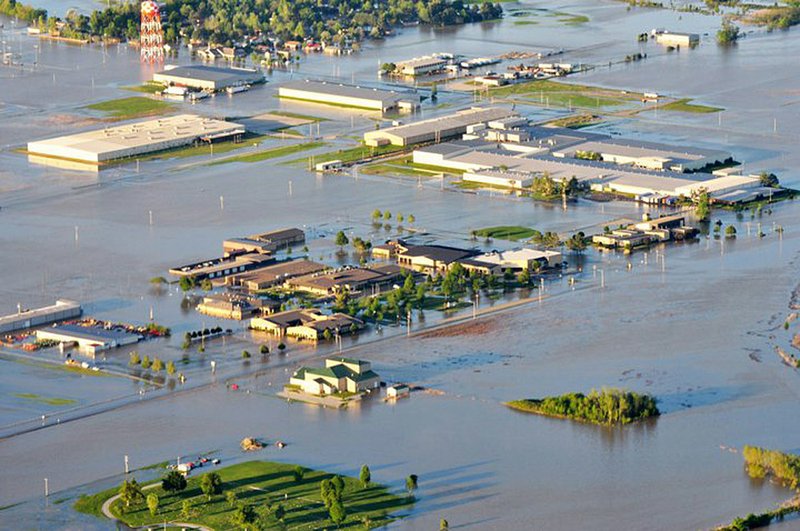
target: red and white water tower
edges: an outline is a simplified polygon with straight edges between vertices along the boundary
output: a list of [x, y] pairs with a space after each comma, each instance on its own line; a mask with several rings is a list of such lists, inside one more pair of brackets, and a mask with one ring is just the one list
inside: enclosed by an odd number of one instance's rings
[[164, 58], [164, 42], [160, 11], [158, 4], [152, 0], [146, 0], [141, 3], [140, 49], [140, 53], [141, 61], [151, 63], [162, 62]]

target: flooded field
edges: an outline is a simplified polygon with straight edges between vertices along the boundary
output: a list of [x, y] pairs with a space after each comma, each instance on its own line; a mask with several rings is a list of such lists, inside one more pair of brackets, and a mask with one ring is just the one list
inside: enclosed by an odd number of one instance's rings
[[[2, 528], [108, 529], [109, 524], [72, 511], [74, 497], [119, 483], [125, 454], [136, 467], [213, 450], [226, 462], [246, 459], [237, 446], [245, 435], [288, 442], [284, 451], [269, 447], [257, 456], [350, 474], [368, 462], [375, 480], [401, 490], [407, 474], [420, 475], [419, 502], [392, 529], [432, 529], [442, 517], [464, 529], [704, 529], [788, 499], [789, 491], [747, 478], [739, 451], [745, 443], [796, 452], [800, 444], [800, 427], [794, 422], [800, 390], [797, 371], [783, 365], [772, 347], [790, 333], [783, 330], [800, 258], [799, 205], [789, 200], [756, 217], [715, 210], [712, 219], [735, 225], [739, 236], [734, 240], [708, 238], [631, 255], [595, 252], [568, 256], [570, 270], [548, 282], [543, 300], [523, 292], [480, 303], [481, 318], [471, 321], [471, 308], [451, 316], [459, 324], [422, 331], [443, 321], [438, 311], [415, 315], [410, 335], [399, 325], [343, 342], [343, 352], [370, 360], [386, 382], [406, 382], [427, 388], [393, 404], [374, 399], [338, 412], [281, 400], [274, 396], [297, 366], [317, 361], [333, 348], [291, 343], [287, 355], [243, 363], [239, 354], [255, 342], [241, 324], [200, 316], [175, 286], [155, 288], [148, 281], [174, 265], [220, 254], [222, 239], [293, 225], [308, 231], [310, 260], [335, 261], [332, 238], [339, 229], [377, 242], [402, 233], [371, 226], [370, 215], [375, 208], [416, 215], [416, 229], [431, 232], [438, 240], [466, 244], [470, 230], [503, 224], [565, 233], [623, 217], [638, 218], [648, 209], [629, 201], [578, 202], [566, 208], [518, 198], [441, 190], [439, 181], [351, 174], [318, 176], [284, 159], [212, 165], [213, 155], [127, 164], [95, 174], [35, 165], [15, 150], [30, 140], [98, 126], [101, 117], [85, 105], [136, 94], [121, 88], [143, 82], [153, 73], [128, 47], [77, 47], [33, 40], [7, 23], [3, 35], [33, 67], [0, 68], [0, 267], [0, 313], [51, 303], [58, 297], [80, 299], [88, 316], [144, 324], [152, 311], [156, 321], [171, 328], [174, 336], [108, 352], [100, 362], [125, 373], [130, 350], [181, 363], [183, 333], [210, 326], [232, 327], [234, 333], [181, 364], [190, 385], [139, 394], [144, 384], [128, 378], [81, 376], [8, 358], [0, 358], [0, 428], [35, 425], [42, 414], [56, 417], [73, 408], [92, 414], [0, 440], [0, 507]], [[720, 18], [642, 8], [627, 11], [625, 3], [507, 4], [504, 21], [451, 29], [407, 28], [383, 42], [370, 43], [362, 53], [342, 58], [308, 57], [295, 72], [271, 72], [267, 85], [233, 97], [223, 96], [175, 108], [215, 116], [242, 117], [279, 109], [321, 117], [317, 154], [355, 145], [353, 137], [373, 128], [376, 115], [280, 101], [274, 96], [279, 82], [303, 76], [376, 84], [379, 64], [438, 51], [485, 57], [519, 50], [564, 50], [563, 60], [597, 65], [595, 69], [567, 80], [629, 91], [653, 91], [724, 108], [715, 114], [653, 112], [611, 117], [596, 130], [729, 150], [751, 171], [772, 170], [789, 186], [800, 186], [797, 76], [783, 67], [800, 45], [796, 31], [750, 34], [730, 51], [712, 42]], [[525, 415], [505, 408], [504, 401], [604, 387], [618, 386], [658, 396], [664, 415], [642, 425], [611, 429]], [[636, 41], [636, 35], [656, 27], [703, 34], [699, 48], [671, 53]], [[438, 104], [424, 103], [423, 116], [445, 113], [472, 100], [443, 86]], [[548, 116], [564, 111], [525, 105], [526, 114]], [[647, 52], [644, 62], [618, 64], [627, 53]], [[304, 140], [272, 138], [262, 147], [290, 145]], [[45, 476], [53, 494], [46, 503], [41, 496]], [[107, 412], [96, 404], [119, 399]], [[62, 2], [40, 3], [49, 9], [61, 9]], [[190, 62], [185, 49], [175, 62]]]

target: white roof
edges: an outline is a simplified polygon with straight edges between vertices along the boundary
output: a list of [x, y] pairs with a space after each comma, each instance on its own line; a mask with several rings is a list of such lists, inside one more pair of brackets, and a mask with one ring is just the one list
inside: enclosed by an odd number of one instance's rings
[[547, 250], [539, 250], [527, 248], [521, 248], [507, 251], [486, 253], [472, 258], [474, 260], [499, 265], [509, 265], [525, 261], [547, 259], [560, 256], [560, 252]]

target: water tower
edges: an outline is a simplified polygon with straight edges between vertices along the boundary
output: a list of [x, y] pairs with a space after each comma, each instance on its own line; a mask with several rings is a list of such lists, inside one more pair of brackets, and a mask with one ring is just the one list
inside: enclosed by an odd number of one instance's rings
[[141, 3], [140, 51], [141, 61], [152, 63], [164, 61], [164, 39], [159, 6], [154, 0], [146, 0]]

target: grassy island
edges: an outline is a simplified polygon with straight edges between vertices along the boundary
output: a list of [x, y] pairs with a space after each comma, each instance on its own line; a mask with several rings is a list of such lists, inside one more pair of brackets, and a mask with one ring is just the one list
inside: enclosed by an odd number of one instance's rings
[[228, 529], [291, 529], [306, 530], [329, 529], [334, 527], [366, 529], [382, 526], [396, 519], [392, 514], [414, 502], [413, 496], [400, 496], [390, 493], [386, 487], [369, 481], [369, 474], [362, 471], [361, 478], [343, 477], [291, 464], [262, 461], [249, 461], [191, 476], [182, 481], [178, 472], [168, 472], [162, 481], [139, 485], [134, 480], [93, 495], [85, 495], [77, 500], [74, 507], [81, 512], [104, 518], [111, 516], [132, 527], [169, 524], [194, 524], [217, 530]]
[[531, 413], [604, 425], [626, 424], [656, 416], [660, 414], [654, 397], [617, 389], [604, 389], [600, 391], [593, 390], [587, 395], [580, 393], [572, 393], [538, 399], [528, 399], [511, 401], [505, 404], [513, 409]]

